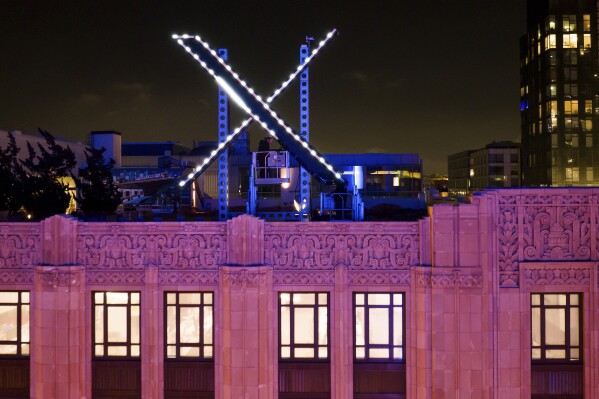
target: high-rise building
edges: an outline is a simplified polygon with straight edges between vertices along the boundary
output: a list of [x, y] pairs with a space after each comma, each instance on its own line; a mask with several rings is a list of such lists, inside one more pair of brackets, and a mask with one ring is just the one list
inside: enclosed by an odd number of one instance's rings
[[520, 42], [521, 76], [520, 97], [521, 101], [522, 185], [533, 186], [582, 186], [599, 184], [599, 85], [597, 13], [599, 3], [595, 0], [527, 0], [527, 32]]

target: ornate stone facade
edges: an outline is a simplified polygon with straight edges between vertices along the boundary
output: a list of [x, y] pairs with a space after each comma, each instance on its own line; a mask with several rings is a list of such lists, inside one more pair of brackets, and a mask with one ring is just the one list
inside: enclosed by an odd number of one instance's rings
[[[214, 299], [215, 398], [246, 397], [276, 399], [278, 375], [278, 292], [328, 292], [330, 336], [331, 399], [351, 397], [353, 390], [353, 294], [357, 292], [401, 292], [405, 301], [405, 341], [407, 398], [442, 396], [453, 399], [481, 397], [531, 398], [530, 293], [581, 293], [584, 354], [584, 399], [599, 397], [599, 366], [591, 359], [599, 359], [599, 311], [599, 189], [490, 190], [475, 196], [471, 204], [434, 206], [429, 217], [417, 222], [363, 222], [359, 223], [321, 222], [266, 222], [247, 216], [227, 222], [85, 223], [59, 215], [39, 223], [0, 223], [0, 290], [31, 290], [31, 397], [68, 398], [92, 397], [91, 292], [108, 290], [141, 292], [141, 397], [155, 399], [164, 397], [164, 292], [183, 291], [210, 291]], [[61, 349], [69, 348], [67, 357]]]

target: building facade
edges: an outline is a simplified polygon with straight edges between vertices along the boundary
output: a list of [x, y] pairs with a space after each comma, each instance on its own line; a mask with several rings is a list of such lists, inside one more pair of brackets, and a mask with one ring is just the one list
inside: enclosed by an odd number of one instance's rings
[[597, 134], [599, 106], [599, 74], [597, 31], [597, 0], [528, 0], [527, 5], [527, 32], [520, 43], [521, 79], [520, 93], [521, 103], [521, 128], [523, 184], [527, 186], [590, 186], [599, 184], [599, 138]]
[[415, 222], [341, 222], [270, 223], [245, 215], [226, 222], [89, 223], [58, 215], [38, 223], [0, 223], [0, 397], [69, 398], [498, 398], [597, 398], [599, 394], [599, 190], [590, 189], [506, 189], [475, 194], [472, 204], [433, 206], [431, 216]]
[[465, 151], [448, 156], [449, 194], [455, 197], [462, 197], [484, 189], [500, 187], [509, 188], [520, 187], [520, 144], [509, 141], [493, 142], [480, 149]]

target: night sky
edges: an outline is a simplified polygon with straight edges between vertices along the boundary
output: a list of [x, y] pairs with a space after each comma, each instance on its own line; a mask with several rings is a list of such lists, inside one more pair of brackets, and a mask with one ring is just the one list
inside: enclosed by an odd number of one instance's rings
[[[35, 131], [39, 126], [59, 137], [83, 141], [92, 130], [117, 130], [123, 134], [123, 141], [178, 141], [190, 147], [193, 141], [217, 140], [217, 83], [170, 37], [174, 33], [198, 34], [214, 47], [228, 47], [230, 65], [260, 94], [266, 98], [299, 63], [299, 47], [309, 35], [319, 41], [334, 27], [341, 33], [310, 63], [311, 141], [322, 153], [384, 152], [419, 153], [424, 161], [425, 173], [446, 173], [448, 154], [479, 148], [494, 140], [519, 140], [519, 37], [525, 33], [525, 0], [461, 0], [265, 1], [58, 1], [0, 0], [0, 130]], [[272, 104], [274, 109], [296, 128], [299, 112], [298, 84], [294, 84]], [[256, 125], [251, 130], [253, 144], [266, 134]], [[231, 129], [243, 119], [237, 108], [231, 115]]]

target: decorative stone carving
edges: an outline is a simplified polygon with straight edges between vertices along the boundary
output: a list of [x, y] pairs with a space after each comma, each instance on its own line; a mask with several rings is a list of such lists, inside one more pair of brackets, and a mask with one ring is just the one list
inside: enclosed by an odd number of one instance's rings
[[41, 244], [40, 229], [38, 224], [22, 223], [0, 224], [0, 268], [31, 268], [40, 262], [41, 250]]
[[411, 285], [411, 273], [408, 269], [404, 271], [350, 271], [348, 274], [348, 283], [351, 285], [402, 285], [407, 286]]
[[[134, 224], [118, 225], [115, 233], [112, 225], [96, 227], [83, 223], [79, 238], [79, 263], [93, 269], [141, 269], [149, 265], [157, 265], [162, 270], [183, 270], [216, 269], [226, 258], [226, 235], [222, 231], [222, 224], [218, 223], [212, 224], [200, 223], [206, 227], [204, 235], [195, 233], [200, 228], [188, 223], [176, 223], [174, 227], [169, 223], [161, 224], [158, 230], [154, 224], [144, 227], [144, 223], [137, 226], [129, 227]], [[149, 230], [156, 234], [147, 234]], [[175, 230], [177, 226], [182, 230]]]
[[541, 264], [543, 265], [525, 266], [522, 272], [525, 284], [530, 285], [589, 285], [591, 282], [591, 277], [592, 271], [591, 266], [557, 265]]
[[190, 285], [218, 285], [219, 277], [219, 271], [160, 271], [158, 277], [158, 282], [161, 284]]
[[[406, 222], [400, 224], [366, 223], [360, 225], [312, 223], [308, 234], [290, 234], [286, 226], [274, 226], [268, 223], [265, 228], [265, 263], [279, 270], [333, 269], [337, 265], [347, 266], [351, 269], [373, 270], [380, 269], [407, 269], [411, 266], [419, 263], [418, 223]], [[338, 234], [341, 229], [344, 234]]]
[[52, 288], [61, 287], [68, 287], [72, 286], [76, 287], [81, 285], [82, 271], [76, 271], [62, 270], [59, 268], [54, 269], [49, 269], [41, 270], [35, 274], [40, 280], [42, 287], [48, 287]]
[[86, 283], [90, 285], [102, 284], [103, 285], [109, 284], [122, 285], [143, 285], [145, 281], [145, 271], [86, 271]]
[[224, 271], [222, 275], [224, 285], [232, 287], [249, 287], [247, 288], [265, 286], [267, 282], [267, 273], [264, 271], [256, 271], [245, 269], [235, 271]]
[[273, 284], [276, 285], [334, 285], [335, 283], [335, 271], [275, 271], [273, 274]]
[[416, 281], [417, 286], [428, 287], [426, 286], [443, 288], [448, 287], [477, 288], [481, 288], [483, 280], [482, 272], [479, 270], [475, 271], [457, 270], [446, 271], [444, 270], [435, 270], [431, 269], [427, 270], [421, 268], [415, 269]]
[[592, 242], [593, 231], [598, 241], [597, 199], [595, 195], [557, 193], [552, 195], [525, 193], [517, 195], [498, 195], [498, 252], [499, 282], [501, 287], [517, 287], [519, 283], [519, 263], [526, 261], [584, 261], [598, 258], [597, 250], [598, 244]]
[[33, 269], [27, 269], [23, 270], [15, 269], [10, 270], [4, 270], [0, 271], [0, 284], [33, 284], [34, 280], [34, 274]]

